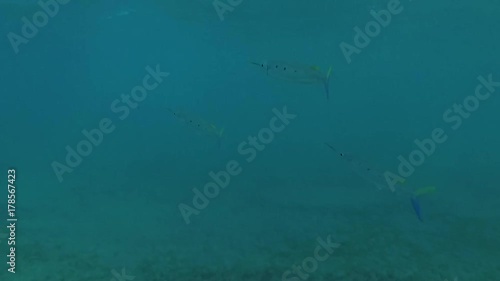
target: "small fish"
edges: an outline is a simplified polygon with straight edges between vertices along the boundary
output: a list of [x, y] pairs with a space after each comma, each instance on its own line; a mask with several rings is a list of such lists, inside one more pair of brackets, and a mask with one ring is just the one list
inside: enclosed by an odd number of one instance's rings
[[[370, 165], [359, 159], [351, 154], [343, 152], [338, 152], [334, 147], [327, 143], [324, 144], [337, 153], [349, 166], [353, 171], [366, 181], [377, 187], [379, 190], [385, 187], [389, 187], [385, 178], [384, 173], [376, 170]], [[410, 199], [412, 207], [418, 219], [423, 222], [421, 207], [417, 197], [421, 195], [431, 193], [435, 191], [435, 187], [430, 186], [418, 189], [416, 191], [412, 192], [410, 188], [404, 185], [403, 186], [404, 182], [397, 185], [395, 190], [399, 192], [403, 192], [407, 195], [410, 195]]]
[[216, 137], [218, 147], [222, 146], [221, 145], [221, 139], [224, 132], [224, 128], [219, 128], [215, 125], [202, 119], [196, 118], [185, 113], [181, 111], [177, 111], [170, 108], [167, 108], [168, 111], [173, 114], [174, 117], [182, 122], [187, 125], [195, 129], [199, 133], [207, 135], [207, 136]]
[[319, 83], [324, 85], [327, 101], [330, 95], [329, 84], [330, 77], [331, 77], [332, 68], [331, 66], [325, 75], [318, 66], [310, 66], [295, 64], [279, 61], [262, 61], [258, 62], [252, 61], [251, 63], [258, 66], [265, 71], [267, 75], [280, 79], [288, 81], [297, 83], [310, 84], [317, 84]]
[[112, 15], [108, 16], [107, 19], [112, 19], [116, 17], [128, 16], [129, 15], [132, 13], [136, 12], [136, 10], [132, 9], [123, 9], [118, 11]]

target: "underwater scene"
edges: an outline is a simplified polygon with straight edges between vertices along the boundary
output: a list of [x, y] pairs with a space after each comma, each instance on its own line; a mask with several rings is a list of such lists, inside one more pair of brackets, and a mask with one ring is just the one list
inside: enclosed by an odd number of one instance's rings
[[251, 0], [0, 0], [0, 97], [0, 241], [1, 281], [477, 281], [500, 281], [500, 89], [500, 2], [491, 0], [354, 0]]

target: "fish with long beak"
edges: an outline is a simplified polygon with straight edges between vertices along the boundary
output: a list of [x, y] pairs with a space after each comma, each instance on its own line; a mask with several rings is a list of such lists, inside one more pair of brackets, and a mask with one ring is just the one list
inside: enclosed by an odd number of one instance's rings
[[215, 137], [217, 140], [217, 145], [220, 149], [221, 145], [221, 140], [224, 132], [224, 128], [219, 128], [212, 123], [199, 118], [195, 118], [179, 110], [174, 110], [170, 108], [166, 109], [177, 119], [186, 125], [196, 130], [198, 133], [206, 135], [210, 137]]
[[[339, 151], [326, 142], [325, 145], [335, 152], [349, 167], [352, 171], [369, 183], [379, 189], [386, 187], [390, 189], [386, 179], [383, 173], [376, 169], [371, 165], [349, 153]], [[414, 191], [404, 183], [397, 184], [396, 189], [392, 190], [400, 193], [404, 193], [405, 195], [410, 197], [412, 208], [419, 221], [423, 222], [423, 218], [420, 204], [418, 197], [427, 194], [435, 192], [435, 187], [431, 186], [420, 188]]]
[[326, 74], [321, 71], [319, 67], [315, 66], [310, 66], [290, 63], [279, 61], [252, 61], [251, 63], [257, 66], [266, 72], [266, 74], [272, 77], [292, 82], [306, 84], [323, 84], [327, 100], [329, 99], [330, 94], [329, 85], [329, 81], [331, 76], [332, 70], [331, 66], [326, 73]]

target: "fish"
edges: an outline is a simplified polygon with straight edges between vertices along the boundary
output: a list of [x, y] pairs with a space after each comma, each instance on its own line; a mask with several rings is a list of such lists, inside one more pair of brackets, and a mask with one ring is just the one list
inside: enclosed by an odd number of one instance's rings
[[381, 190], [385, 187], [389, 188], [386, 180], [384, 175], [374, 167], [350, 153], [337, 151], [334, 147], [327, 143], [324, 144], [332, 150], [348, 165], [351, 170], [363, 179], [370, 184], [374, 186], [379, 190]]
[[337, 151], [332, 145], [325, 143], [325, 145], [338, 154], [348, 165], [355, 173], [369, 183], [375, 186], [380, 190], [386, 187], [392, 190], [404, 193], [410, 196], [410, 202], [413, 210], [419, 221], [423, 222], [423, 218], [420, 203], [418, 199], [419, 196], [435, 192], [436, 187], [430, 186], [420, 188], [414, 191], [403, 182], [401, 183], [397, 183], [395, 189], [390, 188], [383, 173], [375, 169], [374, 167], [351, 154]]
[[199, 133], [212, 137], [215, 137], [217, 141], [217, 145], [220, 149], [221, 145], [221, 140], [223, 136], [224, 132], [224, 128], [219, 128], [214, 124], [210, 122], [191, 116], [182, 111], [178, 110], [174, 110], [170, 108], [166, 109], [178, 120], [194, 129]]
[[122, 9], [115, 12], [115, 13], [105, 18], [108, 19], [112, 19], [117, 17], [121, 17], [131, 15], [131, 14], [136, 12], [136, 10], [132, 9]]
[[330, 97], [329, 83], [332, 71], [332, 67], [329, 68], [325, 75], [318, 66], [310, 66], [291, 63], [280, 61], [266, 61], [251, 61], [251, 63], [264, 70], [268, 76], [291, 82], [306, 84], [323, 84], [327, 101]]

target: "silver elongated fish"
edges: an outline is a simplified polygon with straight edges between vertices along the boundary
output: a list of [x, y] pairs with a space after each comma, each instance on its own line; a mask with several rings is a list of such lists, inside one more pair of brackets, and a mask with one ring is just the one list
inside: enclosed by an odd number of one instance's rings
[[191, 116], [184, 112], [179, 110], [174, 110], [170, 108], [166, 109], [177, 119], [183, 123], [195, 129], [199, 134], [203, 134], [210, 137], [215, 137], [217, 141], [217, 146], [220, 147], [221, 145], [221, 139], [224, 132], [224, 128], [219, 128], [214, 124], [205, 120]]
[[[377, 170], [372, 166], [351, 154], [337, 151], [334, 147], [327, 143], [324, 144], [340, 156], [349, 166], [355, 173], [369, 183], [375, 186], [380, 190], [386, 187], [390, 189], [386, 179], [383, 173]], [[423, 218], [419, 199], [418, 198], [422, 195], [435, 192], [435, 187], [431, 186], [420, 188], [416, 190], [408, 186], [403, 186], [402, 184], [398, 183], [395, 190], [392, 190], [410, 197], [411, 206], [415, 214], [419, 221], [423, 222]]]
[[323, 84], [327, 100], [328, 100], [330, 95], [329, 86], [329, 82], [331, 74], [332, 68], [331, 66], [326, 74], [321, 71], [319, 67], [315, 66], [310, 66], [279, 61], [266, 60], [258, 62], [254, 61], [250, 62], [255, 65], [256, 65], [265, 71], [267, 75], [280, 79], [288, 81], [297, 83], [310, 84]]
[[128, 9], [122, 9], [117, 11], [113, 14], [107, 17], [106, 19], [112, 19], [118, 17], [128, 16], [136, 12], [136, 10], [127, 8]]

